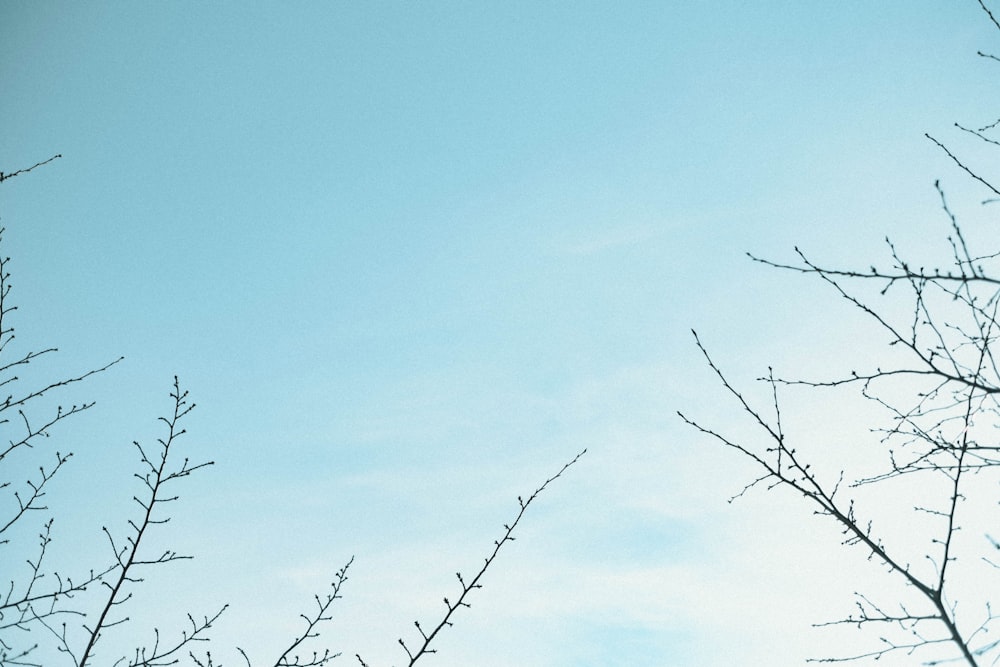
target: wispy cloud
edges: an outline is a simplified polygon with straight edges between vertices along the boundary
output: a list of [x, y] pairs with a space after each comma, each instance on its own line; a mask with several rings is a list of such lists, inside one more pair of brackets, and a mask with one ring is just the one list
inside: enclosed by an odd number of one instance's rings
[[655, 238], [660, 232], [655, 226], [646, 224], [640, 225], [619, 226], [582, 232], [575, 238], [566, 240], [562, 245], [564, 252], [571, 255], [594, 255], [609, 251], [637, 245]]

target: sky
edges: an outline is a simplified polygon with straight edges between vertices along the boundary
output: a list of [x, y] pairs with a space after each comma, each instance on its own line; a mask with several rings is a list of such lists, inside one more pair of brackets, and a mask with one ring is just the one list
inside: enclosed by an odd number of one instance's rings
[[[839, 546], [840, 536], [789, 495], [758, 493], [727, 503], [755, 475], [751, 466], [682, 424], [678, 410], [721, 428], [740, 428], [739, 413], [709, 372], [689, 333], [693, 327], [732, 377], [749, 385], [771, 365], [793, 374], [840, 369], [879, 353], [864, 322], [817, 284], [756, 265], [744, 253], [789, 260], [796, 245], [834, 264], [883, 259], [886, 234], [917, 253], [939, 251], [948, 226], [932, 183], [939, 177], [960, 211], [975, 219], [983, 196], [923, 134], [965, 145], [952, 123], [986, 125], [996, 118], [996, 64], [975, 54], [996, 49], [999, 34], [975, 1], [720, 2], [32, 3], [0, 2], [0, 169], [9, 173], [59, 154], [61, 158], [0, 185], [3, 254], [10, 257], [18, 349], [59, 348], [24, 380], [74, 374], [124, 356], [123, 362], [52, 400], [97, 403], [45, 443], [75, 456], [47, 501], [56, 519], [51, 561], [66, 568], [107, 554], [101, 525], [124, 532], [136, 492], [134, 440], [154, 443], [175, 374], [198, 407], [187, 417], [181, 456], [216, 464], [185, 480], [158, 541], [196, 558], [149, 574], [134, 600], [133, 626], [107, 641], [131, 643], [231, 603], [215, 630], [212, 657], [238, 665], [237, 645], [257, 664], [272, 664], [340, 567], [355, 558], [320, 644], [379, 666], [401, 663], [398, 636], [415, 642], [414, 619], [435, 623], [456, 587], [454, 572], [474, 573], [524, 498], [584, 448], [588, 453], [540, 496], [428, 664], [496, 666], [792, 665], [864, 639], [810, 626], [851, 612], [853, 591], [872, 573]], [[801, 428], [831, 439], [855, 436], [849, 397], [798, 402]], [[25, 457], [3, 475], [25, 479], [39, 463]], [[0, 571], [22, 566], [22, 552], [0, 551]]]

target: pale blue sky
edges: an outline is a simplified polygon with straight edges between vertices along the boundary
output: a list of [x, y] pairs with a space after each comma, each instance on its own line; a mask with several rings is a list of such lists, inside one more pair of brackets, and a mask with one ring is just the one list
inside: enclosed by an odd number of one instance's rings
[[751, 523], [769, 513], [760, 498], [724, 504], [751, 472], [680, 426], [677, 408], [728, 418], [689, 338], [693, 326], [748, 380], [772, 364], [833, 360], [844, 349], [807, 347], [844, 314], [816, 302], [820, 291], [751, 265], [743, 251], [786, 257], [795, 243], [832, 259], [879, 257], [886, 232], [920, 244], [942, 231], [932, 181], [962, 180], [921, 133], [996, 119], [995, 64], [974, 56], [998, 41], [976, 2], [344, 3], [0, 3], [0, 170], [12, 171], [61, 152], [63, 158], [0, 188], [5, 254], [12, 256], [19, 340], [61, 347], [61, 369], [87, 368], [125, 354], [126, 362], [65, 400], [99, 399], [101, 403], [57, 444], [78, 454], [52, 506], [88, 514], [56, 523], [63, 534], [105, 548], [92, 524], [124, 524], [134, 439], [151, 440], [175, 372], [197, 403], [186, 445], [218, 466], [186, 483], [175, 540], [198, 558], [164, 577], [178, 610], [206, 613], [215, 600], [234, 603], [213, 655], [241, 644], [262, 664], [294, 627], [295, 616], [353, 553], [355, 573], [325, 635], [331, 648], [389, 665], [415, 618], [434, 619], [457, 571], [474, 569], [523, 495], [585, 446], [591, 453], [528, 514], [520, 537], [430, 662], [440, 665], [661, 665], [800, 664], [809, 617], [796, 582], [759, 581], [766, 560], [804, 548], [802, 534]]

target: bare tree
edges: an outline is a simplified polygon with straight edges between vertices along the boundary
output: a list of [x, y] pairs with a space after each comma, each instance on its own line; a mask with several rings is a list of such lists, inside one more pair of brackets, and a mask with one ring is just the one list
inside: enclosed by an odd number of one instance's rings
[[[838, 662], [903, 654], [938, 664], [941, 659], [972, 665], [1000, 660], [1000, 641], [988, 637], [996, 617], [990, 605], [989, 591], [998, 589], [994, 554], [1000, 547], [987, 528], [973, 526], [975, 509], [997, 505], [996, 482], [1000, 453], [995, 431], [1000, 425], [1000, 374], [996, 346], [1000, 332], [997, 314], [1000, 307], [1000, 251], [977, 252], [970, 247], [940, 185], [935, 183], [949, 229], [946, 258], [935, 268], [915, 265], [887, 239], [889, 264], [864, 268], [842, 268], [823, 265], [796, 247], [797, 261], [785, 263], [750, 256], [754, 262], [819, 280], [873, 325], [887, 345], [882, 365], [851, 371], [835, 379], [815, 380], [782, 377], [771, 370], [759, 380], [767, 385], [767, 400], [751, 399], [724, 374], [695, 332], [695, 342], [718, 381], [755, 428], [733, 436], [680, 413], [682, 420], [754, 463], [760, 473], [736, 497], [757, 486], [793, 492], [839, 528], [845, 545], [860, 549], [865, 556], [903, 586], [905, 596], [886, 600], [866, 592], [857, 592], [855, 612], [824, 625], [847, 624], [878, 633], [874, 646], [839, 656], [815, 658], [815, 662]], [[873, 444], [884, 452], [882, 468], [875, 473], [851, 477], [845, 470], [820, 470], [803, 451], [803, 438], [788, 432], [783, 423], [781, 394], [792, 390], [829, 391], [844, 388], [853, 389], [879, 409], [886, 421], [871, 430]], [[862, 491], [880, 487], [879, 502], [892, 501], [903, 514], [917, 512], [923, 520], [914, 522], [912, 540], [889, 540], [885, 524], [872, 519], [878, 509], [861, 501]], [[1000, 191], [979, 172], [963, 162], [942, 141], [927, 135], [963, 173], [985, 189], [988, 205]], [[975, 128], [956, 125], [967, 139], [995, 148], [1000, 120]], [[976, 576], [984, 599], [959, 603], [956, 579]], [[999, 30], [1000, 24], [981, 0], [980, 7]], [[960, 536], [962, 525], [979, 531], [977, 536]]]
[[[133, 628], [144, 620], [128, 613], [134, 590], [148, 577], [173, 562], [192, 558], [187, 554], [152, 546], [149, 536], [170, 520], [169, 506], [180, 499], [178, 486], [182, 480], [214, 463], [210, 461], [194, 462], [177, 452], [185, 418], [195, 408], [176, 376], [171, 387], [169, 412], [159, 419], [163, 433], [152, 446], [133, 442], [139, 463], [135, 476], [140, 490], [134, 495], [133, 517], [126, 520], [124, 530], [102, 528], [106, 557], [99, 563], [75, 563], [72, 573], [49, 567], [56, 521], [45, 501], [46, 494], [64, 475], [73, 453], [52, 452], [45, 441], [65, 427], [68, 419], [95, 407], [92, 401], [65, 406], [50, 403], [66, 393], [71, 387], [122, 362], [121, 358], [96, 368], [37, 385], [18, 377], [18, 370], [52, 357], [58, 349], [47, 348], [12, 354], [14, 334], [9, 318], [16, 309], [10, 302], [9, 257], [0, 260], [0, 387], [8, 394], [0, 400], [0, 427], [5, 434], [0, 449], [0, 562], [5, 563], [0, 578], [0, 667], [40, 667], [56, 659], [71, 666], [160, 667], [186, 661], [199, 667], [213, 667], [210, 631], [229, 605], [220, 605], [201, 615], [188, 614], [175, 629], [150, 628], [147, 641], [124, 656], [107, 641], [109, 635], [137, 637], [147, 630]], [[315, 596], [313, 612], [301, 614], [302, 629], [273, 662], [274, 667], [321, 667], [341, 654], [328, 648], [316, 648], [321, 626], [332, 620], [331, 608], [347, 580], [352, 558], [336, 572], [329, 591]], [[414, 651], [400, 638], [410, 666], [434, 650], [431, 644], [460, 608], [469, 606], [468, 598], [505, 544], [514, 540], [513, 531], [538, 495], [582, 456], [583, 451], [524, 500], [518, 498], [520, 508], [475, 575], [468, 583], [459, 573], [460, 593], [454, 604], [445, 599], [446, 613], [429, 633], [416, 624], [422, 638]], [[32, 166], [9, 173], [0, 172], [0, 182], [27, 173], [62, 156], [57, 155]], [[9, 479], [14, 469], [26, 470], [35, 466], [38, 472], [24, 481]], [[36, 517], [41, 530], [36, 542], [24, 542]], [[249, 655], [235, 647], [248, 667], [252, 665]], [[24, 564], [14, 568], [15, 559]]]

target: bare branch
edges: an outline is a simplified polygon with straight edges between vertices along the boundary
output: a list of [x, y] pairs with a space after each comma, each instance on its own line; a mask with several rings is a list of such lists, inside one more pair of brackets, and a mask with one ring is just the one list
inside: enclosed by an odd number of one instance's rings
[[[522, 497], [518, 498], [519, 510], [511, 524], [505, 524], [503, 536], [494, 542], [492, 551], [472, 579], [467, 581], [461, 573], [455, 573], [461, 589], [459, 596], [454, 602], [447, 597], [443, 599], [446, 611], [440, 621], [429, 631], [425, 631], [418, 621], [413, 622], [420, 635], [419, 646], [412, 650], [401, 637], [398, 642], [408, 657], [407, 667], [411, 667], [422, 657], [435, 651], [431, 646], [434, 639], [444, 628], [452, 625], [451, 619], [458, 609], [470, 606], [466, 600], [473, 590], [481, 588], [480, 581], [497, 557], [502, 547], [509, 542], [514, 541], [513, 533], [531, 503], [554, 481], [560, 477], [568, 468], [576, 463], [588, 450], [584, 449], [539, 487], [525, 501]], [[356, 658], [363, 667], [368, 667], [367, 663], [357, 653]]]
[[42, 166], [62, 157], [62, 154], [57, 154], [43, 161], [37, 163], [29, 167], [25, 168], [9, 173], [0, 172], [0, 183], [14, 177], [31, 171], [38, 167]]

